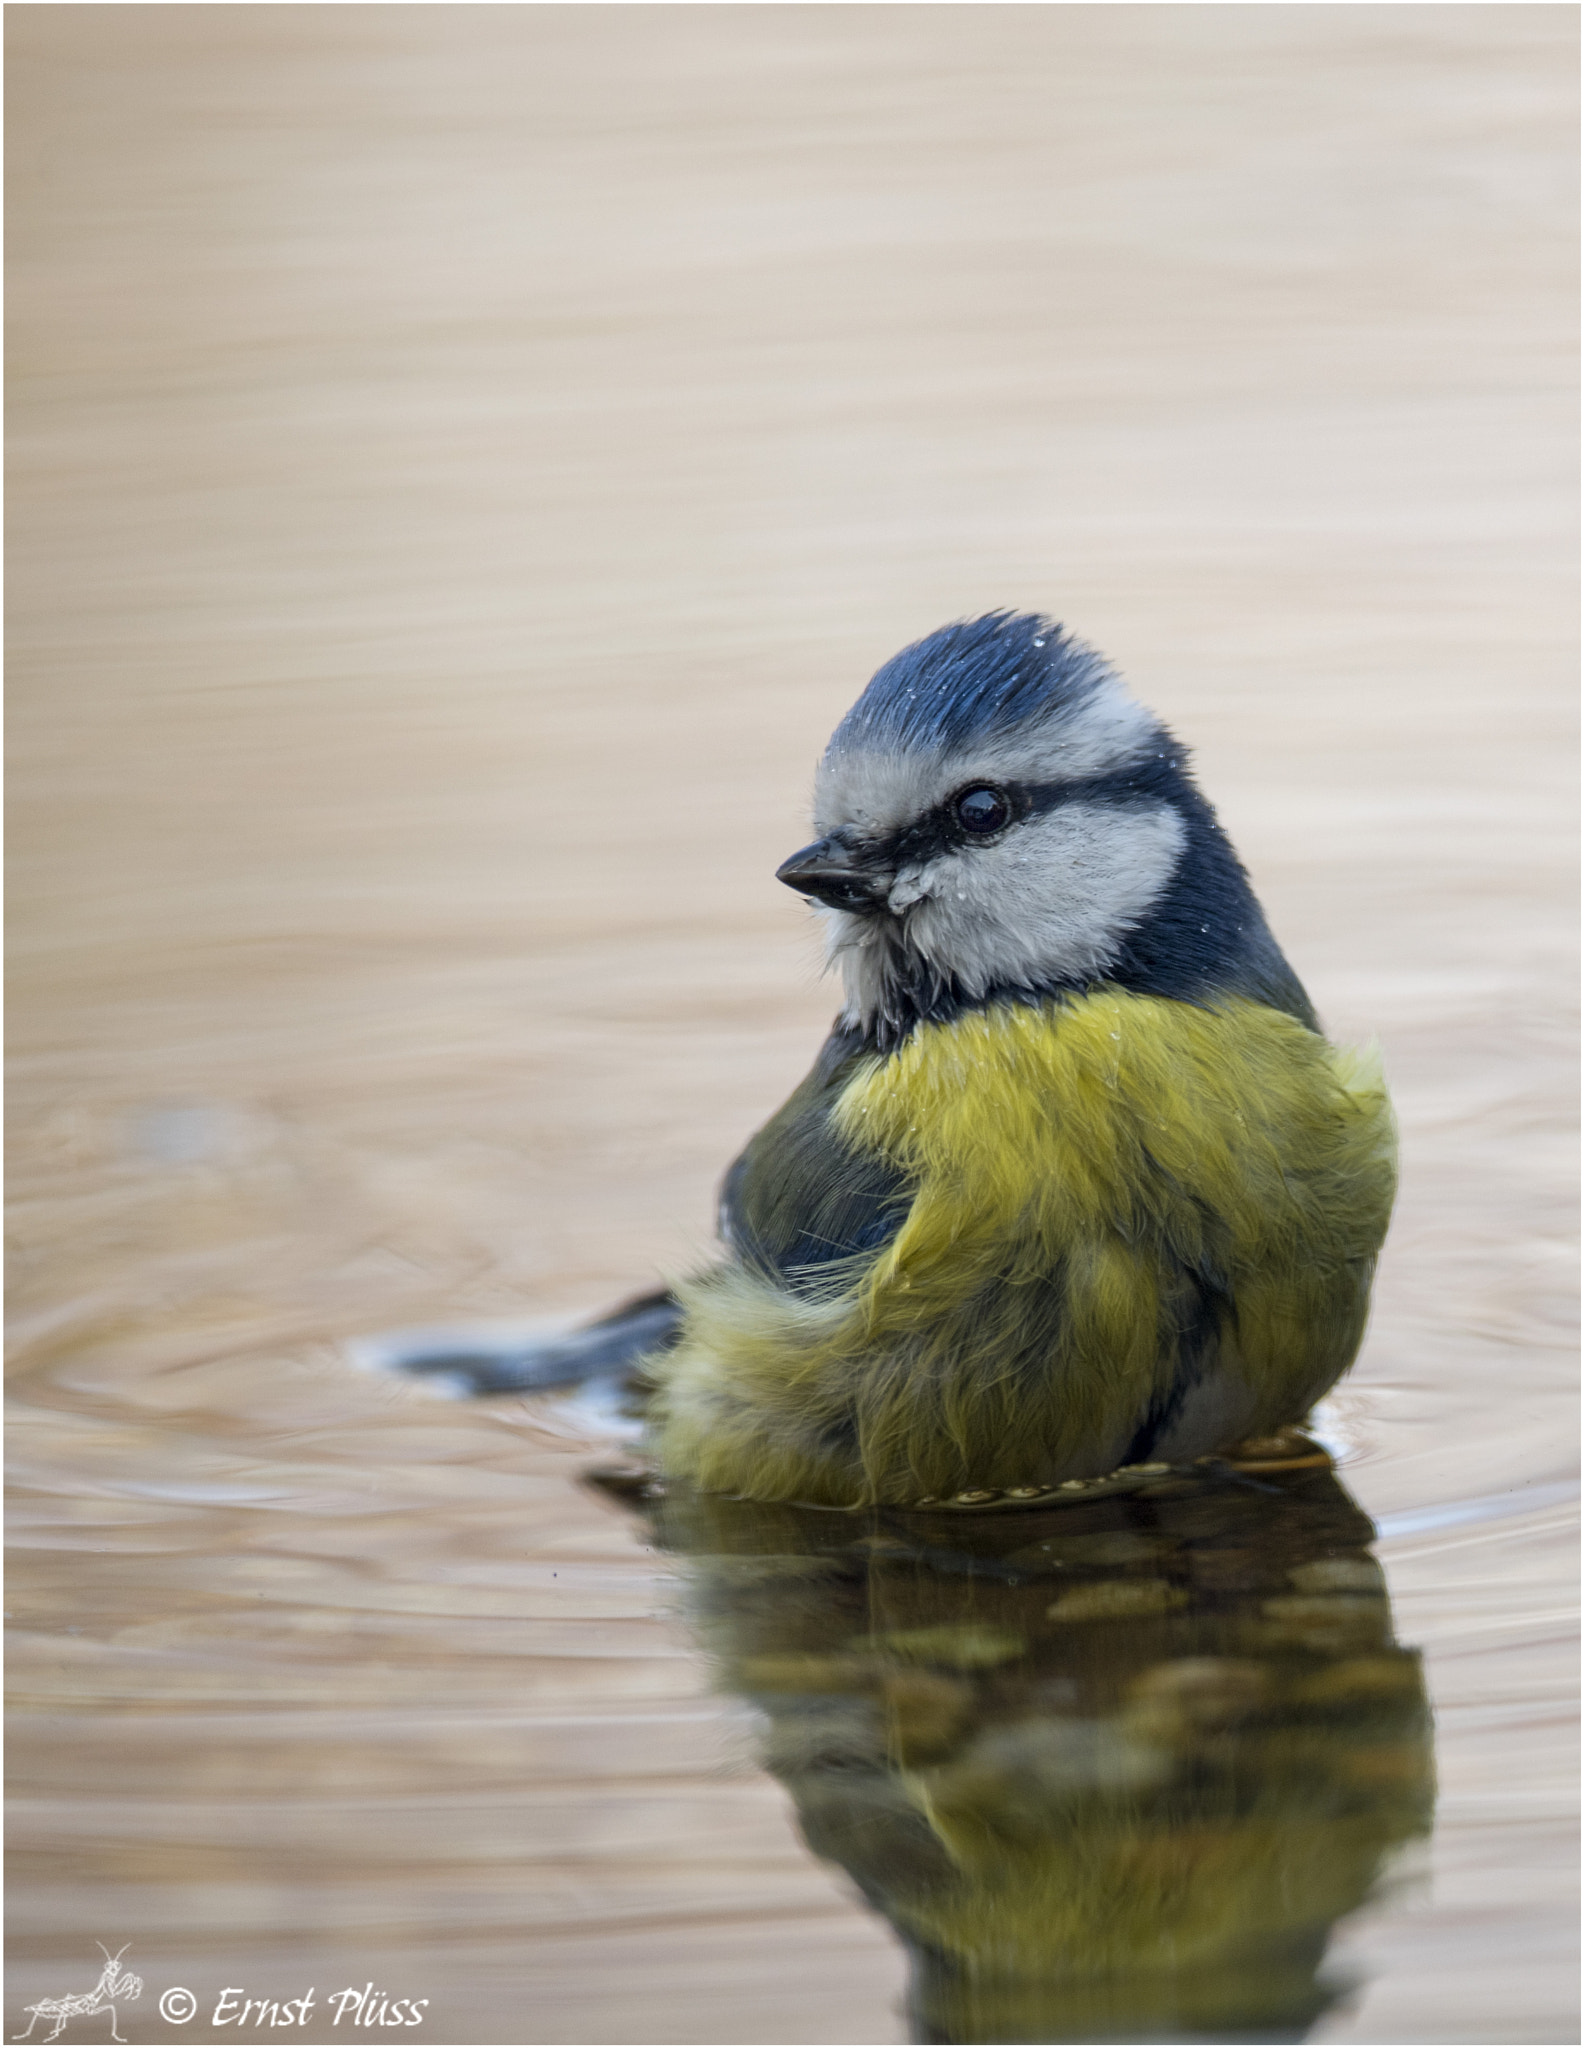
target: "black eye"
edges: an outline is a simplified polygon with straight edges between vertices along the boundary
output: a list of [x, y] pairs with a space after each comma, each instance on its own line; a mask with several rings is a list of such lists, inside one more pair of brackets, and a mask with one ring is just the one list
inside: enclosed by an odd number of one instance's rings
[[954, 809], [956, 819], [964, 830], [975, 835], [987, 835], [1001, 830], [1011, 818], [1011, 807], [1005, 795], [994, 787], [976, 787], [955, 798]]

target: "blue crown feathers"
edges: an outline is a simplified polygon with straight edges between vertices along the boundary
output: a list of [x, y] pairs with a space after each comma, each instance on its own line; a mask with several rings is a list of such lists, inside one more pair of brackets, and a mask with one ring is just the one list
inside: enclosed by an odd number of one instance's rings
[[999, 611], [944, 627], [902, 650], [878, 670], [831, 737], [831, 752], [878, 748], [948, 750], [1084, 702], [1114, 673], [1101, 656], [1056, 623], [1039, 615]]

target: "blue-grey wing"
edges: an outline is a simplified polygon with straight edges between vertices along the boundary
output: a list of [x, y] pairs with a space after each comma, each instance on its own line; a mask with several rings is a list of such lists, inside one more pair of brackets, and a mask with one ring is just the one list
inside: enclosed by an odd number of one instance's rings
[[811, 1073], [770, 1121], [755, 1135], [727, 1173], [720, 1195], [720, 1235], [739, 1258], [773, 1272], [795, 1287], [803, 1279], [816, 1284], [833, 1262], [879, 1251], [898, 1231], [912, 1201], [912, 1185], [884, 1161], [854, 1150], [832, 1128], [832, 1112], [864, 1048], [860, 1033], [838, 1029], [829, 1037]]

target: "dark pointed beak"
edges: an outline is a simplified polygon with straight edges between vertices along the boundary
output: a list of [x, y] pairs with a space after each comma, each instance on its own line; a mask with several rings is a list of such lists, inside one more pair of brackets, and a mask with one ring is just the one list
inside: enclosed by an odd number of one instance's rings
[[778, 868], [775, 877], [791, 888], [830, 907], [853, 912], [873, 911], [884, 902], [891, 878], [860, 859], [834, 835], [799, 850]]

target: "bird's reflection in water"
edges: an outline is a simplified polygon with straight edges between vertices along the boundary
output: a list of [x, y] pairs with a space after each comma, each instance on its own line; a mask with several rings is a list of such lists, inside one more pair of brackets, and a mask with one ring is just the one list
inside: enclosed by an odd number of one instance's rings
[[812, 1850], [842, 1867], [899, 1932], [911, 1956], [914, 2037], [945, 2042], [1300, 2040], [1339, 1994], [1318, 1973], [1334, 1922], [1365, 1899], [1391, 1849], [1428, 1828], [1433, 1800], [1431, 1729], [1417, 1654], [1396, 1644], [1370, 1523], [1328, 1469], [1170, 1474], [1057, 1508], [996, 1512], [822, 1512], [666, 1491], [644, 1500], [660, 1544], [686, 1558], [693, 1617], [723, 1686], [763, 1710], [765, 1764], [788, 1787]]

